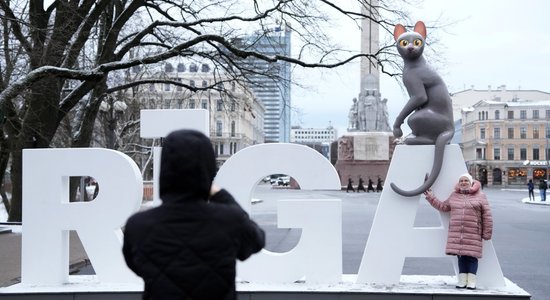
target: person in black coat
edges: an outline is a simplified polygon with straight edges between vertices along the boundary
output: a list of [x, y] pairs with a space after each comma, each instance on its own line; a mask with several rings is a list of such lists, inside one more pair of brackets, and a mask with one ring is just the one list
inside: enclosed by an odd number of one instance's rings
[[143, 299], [165, 300], [170, 299], [237, 299], [235, 287], [236, 259], [244, 260], [265, 247], [265, 233], [248, 215], [228, 192], [212, 184], [217, 171], [214, 151], [210, 140], [200, 132], [192, 130], [179, 130], [169, 134], [164, 140], [161, 156], [159, 183], [159, 191], [162, 204], [158, 207], [137, 213], [129, 218], [124, 230], [123, 252], [127, 265], [139, 276], [143, 278], [145, 284]]
[[361, 190], [365, 192], [367, 192], [364, 186], [364, 181], [360, 175], [359, 177], [359, 181], [357, 191], [358, 193]]
[[371, 192], [374, 192], [375, 191], [373, 186], [373, 182], [371, 178], [369, 176], [368, 183], [367, 192], [373, 191]]

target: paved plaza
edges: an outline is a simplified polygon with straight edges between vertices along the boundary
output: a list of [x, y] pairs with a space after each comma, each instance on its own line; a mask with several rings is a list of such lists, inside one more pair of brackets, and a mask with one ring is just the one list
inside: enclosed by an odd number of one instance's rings
[[[531, 294], [534, 300], [550, 299], [549, 273], [550, 267], [550, 205], [525, 204], [521, 201], [528, 196], [527, 190], [515, 189], [485, 188], [493, 213], [494, 225], [493, 242], [504, 276]], [[347, 193], [343, 191], [330, 191], [308, 192], [296, 190], [273, 190], [269, 186], [259, 185], [253, 196], [263, 201], [252, 206], [252, 217], [267, 230], [267, 249], [276, 252], [288, 251], [296, 245], [300, 237], [300, 229], [279, 229], [276, 225], [276, 199], [331, 198], [342, 198], [343, 224], [343, 271], [347, 274], [357, 274], [376, 209], [381, 193]], [[403, 275], [454, 275], [452, 265], [445, 258], [406, 258]], [[440, 225], [438, 213], [425, 201], [423, 196], [420, 196], [420, 203], [415, 222], [416, 227]]]
[[[550, 265], [550, 205], [538, 205], [521, 202], [527, 195], [527, 190], [513, 190], [487, 187], [484, 191], [488, 196], [492, 209], [495, 224], [493, 238], [494, 247], [505, 277], [512, 281], [531, 294], [535, 300], [547, 299], [550, 294], [550, 286], [548, 286]], [[281, 199], [341, 199], [343, 216], [343, 270], [345, 274], [357, 274], [373, 218], [381, 193], [357, 193], [341, 191], [319, 191], [315, 192], [273, 188], [268, 184], [260, 184], [256, 189], [253, 196], [254, 203], [251, 209], [252, 216], [267, 232], [267, 249], [276, 252], [284, 252], [294, 248], [300, 237], [301, 229], [277, 229], [276, 200]], [[20, 275], [20, 232], [0, 234], [0, 286], [6, 286], [17, 282]], [[403, 275], [453, 275], [453, 267], [446, 258], [407, 258], [403, 270]], [[94, 271], [90, 266], [86, 266], [86, 255], [74, 233], [71, 236], [71, 263], [74, 271], [84, 275]], [[439, 225], [439, 217], [436, 211], [429, 206], [422, 196], [415, 222], [416, 227]]]

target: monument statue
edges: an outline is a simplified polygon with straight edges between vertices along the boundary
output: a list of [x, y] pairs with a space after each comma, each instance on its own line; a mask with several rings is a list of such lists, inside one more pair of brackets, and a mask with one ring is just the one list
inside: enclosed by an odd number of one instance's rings
[[[380, 73], [379, 66], [367, 57], [363, 56], [360, 62], [360, 82], [357, 96], [352, 99], [352, 103], [349, 108], [348, 117], [347, 133], [338, 139], [338, 146], [337, 159], [335, 166], [339, 173], [342, 185], [346, 187], [348, 178], [355, 180], [369, 177], [385, 179], [395, 144], [389, 121], [387, 107], [387, 99], [381, 98], [380, 85]], [[377, 21], [380, 17], [378, 0], [369, 0], [369, 5], [363, 5], [361, 11], [366, 17], [361, 20], [361, 53], [372, 54], [379, 52], [379, 25]]]
[[366, 89], [359, 94], [359, 99], [353, 97], [353, 103], [351, 107], [350, 106], [348, 131], [351, 132], [357, 131], [364, 132], [391, 132], [388, 120], [387, 103], [387, 99], [381, 99], [381, 96], [378, 90], [378, 85], [377, 78], [371, 74], [368, 74], [366, 81]]

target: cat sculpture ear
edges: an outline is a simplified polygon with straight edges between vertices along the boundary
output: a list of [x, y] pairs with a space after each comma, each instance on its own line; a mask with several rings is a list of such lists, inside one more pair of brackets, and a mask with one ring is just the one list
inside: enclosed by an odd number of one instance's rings
[[400, 35], [406, 32], [406, 28], [402, 25], [401, 24], [397, 24], [395, 27], [394, 32], [394, 37], [395, 41], [397, 41]]
[[414, 31], [420, 34], [423, 38], [424, 39], [426, 39], [427, 33], [425, 24], [421, 21], [419, 21], [415, 24]]

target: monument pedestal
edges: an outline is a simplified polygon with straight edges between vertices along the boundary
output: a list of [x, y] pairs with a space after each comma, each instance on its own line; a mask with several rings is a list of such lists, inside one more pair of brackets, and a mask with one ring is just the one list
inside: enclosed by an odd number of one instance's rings
[[357, 187], [360, 176], [364, 181], [365, 188], [367, 188], [369, 176], [375, 188], [379, 176], [384, 181], [386, 177], [395, 146], [394, 142], [393, 134], [389, 132], [350, 132], [340, 138], [338, 142], [338, 159], [336, 162], [335, 167], [339, 175], [342, 187], [345, 188], [350, 177], [353, 181], [354, 188], [358, 188]]

